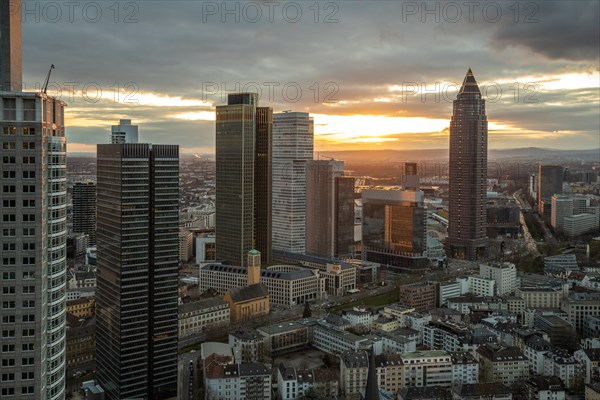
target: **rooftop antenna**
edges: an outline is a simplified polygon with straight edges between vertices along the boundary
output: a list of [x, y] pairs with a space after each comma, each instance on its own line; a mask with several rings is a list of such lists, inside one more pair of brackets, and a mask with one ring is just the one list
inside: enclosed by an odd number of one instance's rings
[[41, 92], [44, 94], [47, 94], [47, 90], [49, 83], [50, 78], [52, 70], [55, 69], [54, 63], [53, 65], [52, 63], [49, 70]]

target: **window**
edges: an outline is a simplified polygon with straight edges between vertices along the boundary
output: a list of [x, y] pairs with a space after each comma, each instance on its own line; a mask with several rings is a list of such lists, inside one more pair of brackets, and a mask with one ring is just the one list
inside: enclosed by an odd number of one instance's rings
[[2, 323], [5, 324], [15, 323], [16, 319], [14, 315], [3, 315], [2, 318]]
[[23, 214], [23, 222], [35, 222], [35, 214]]
[[15, 336], [15, 330], [2, 330], [2, 337], [5, 338], [14, 338]]
[[16, 222], [16, 215], [14, 214], [3, 214], [2, 222]]
[[15, 301], [3, 301], [2, 304], [2, 308], [5, 309], [14, 309], [16, 304]]
[[28, 208], [29, 208], [35, 207], [35, 200], [31, 199], [29, 200], [23, 200], [23, 207]]
[[24, 280], [35, 279], [35, 273], [33, 272], [29, 272], [23, 272], [23, 278]]
[[11, 272], [3, 272], [2, 277], [3, 275], [3, 280], [15, 280], [16, 278], [16, 273], [13, 271], [9, 271]]
[[23, 156], [23, 164], [35, 164], [35, 157], [33, 156]]
[[6, 208], [12, 208], [16, 207], [16, 200], [12, 199], [7, 199], [3, 200], [3, 207]]
[[15, 142], [4, 142], [2, 145], [3, 150], [15, 150], [16, 148]]
[[23, 257], [22, 260], [24, 265], [34, 265], [35, 263], [35, 257]]
[[22, 318], [22, 322], [35, 322], [35, 315], [31, 314], [27, 314], [29, 315], [23, 315]]
[[15, 251], [16, 249], [16, 244], [14, 243], [3, 243], [3, 251]]
[[16, 265], [16, 259], [13, 257], [3, 257], [2, 262], [2, 264], [3, 266]]
[[26, 136], [27, 135], [35, 135], [35, 128], [23, 127], [22, 130], [22, 134]]
[[23, 104], [23, 110], [24, 114], [23, 119], [26, 121], [35, 121], [36, 115], [36, 100], [34, 99], [24, 99], [22, 100]]
[[35, 236], [35, 228], [23, 228], [23, 236], [32, 237], [30, 236]]
[[36, 246], [35, 247], [35, 243], [23, 243], [23, 249], [24, 251], [35, 250]]
[[34, 351], [34, 344], [32, 343], [25, 343], [23, 344], [22, 345], [22, 351], [25, 352]]
[[2, 352], [5, 353], [10, 352], [14, 352], [15, 350], [15, 345], [13, 344], [5, 344], [3, 345], [2, 346]]
[[22, 380], [33, 380], [34, 378], [34, 373], [33, 371], [29, 371], [27, 372], [22, 372]]
[[16, 99], [14, 98], [5, 98], [3, 102], [4, 104], [4, 119], [7, 120], [16, 120]]
[[16, 186], [14, 185], [3, 185], [3, 193], [15, 193], [16, 191]]
[[14, 396], [15, 392], [13, 387], [6, 387], [2, 388], [2, 396]]
[[[34, 394], [34, 387], [32, 386], [28, 386], [26, 387], [22, 387], [21, 390], [21, 394]], [[52, 389], [57, 389], [55, 388], [54, 388]]]
[[15, 294], [16, 292], [15, 287], [13, 286], [5, 286], [4, 288], [3, 286], [2, 292], [4, 295]]
[[23, 179], [35, 179], [35, 171], [22, 171]]
[[34, 358], [22, 358], [22, 364], [23, 366], [28, 365], [34, 365]]
[[15, 374], [11, 372], [7, 373], [2, 373], [1, 378], [2, 381], [5, 382], [10, 381], [14, 381]]
[[35, 185], [23, 185], [23, 192], [26, 193], [35, 193]]
[[3, 164], [14, 164], [16, 163], [16, 159], [15, 156], [3, 156]]
[[14, 171], [3, 171], [3, 178], [6, 179], [15, 179], [16, 177], [16, 172]]
[[[33, 300], [24, 300], [23, 303], [23, 308], [35, 308], [35, 301]], [[14, 304], [14, 300], [12, 303]]]
[[31, 337], [35, 336], [35, 329], [23, 329], [22, 332], [22, 336], [25, 337]]
[[26, 150], [34, 150], [35, 148], [35, 142], [23, 142], [23, 149]]
[[35, 293], [35, 286], [24, 286], [23, 289], [23, 293], [26, 294], [31, 294]]

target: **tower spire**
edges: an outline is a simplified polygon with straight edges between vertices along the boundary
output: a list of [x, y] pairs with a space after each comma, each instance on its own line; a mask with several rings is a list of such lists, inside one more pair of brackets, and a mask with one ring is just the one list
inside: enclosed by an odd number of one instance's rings
[[472, 71], [471, 68], [469, 68], [463, 81], [463, 83], [460, 89], [459, 94], [477, 94], [481, 95], [479, 88]]
[[1, 76], [0, 89], [5, 91], [22, 92], [22, 37], [21, 14], [21, 0], [3, 0], [0, 4], [0, 35], [1, 39], [0, 58], [0, 68]]

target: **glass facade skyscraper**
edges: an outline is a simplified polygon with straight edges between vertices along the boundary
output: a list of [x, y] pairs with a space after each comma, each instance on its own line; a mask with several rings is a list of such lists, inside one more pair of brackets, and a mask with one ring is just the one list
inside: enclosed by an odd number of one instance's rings
[[127, 144], [98, 145], [97, 160], [97, 316], [96, 379], [106, 393], [106, 398], [115, 400], [128, 398], [163, 399], [177, 396], [178, 303], [179, 148], [173, 145]]
[[272, 234], [274, 250], [303, 254], [305, 253], [306, 228], [306, 162], [313, 159], [314, 143], [314, 122], [307, 112], [284, 112], [273, 115], [273, 202], [272, 207], [273, 223]]
[[271, 223], [272, 185], [271, 181], [272, 159], [272, 108], [257, 107], [258, 95], [254, 93], [241, 93], [228, 95], [228, 104], [216, 107], [216, 256], [218, 260], [225, 260], [236, 265], [243, 265], [248, 251], [255, 249], [261, 252], [263, 263], [269, 264], [272, 256], [271, 239]]

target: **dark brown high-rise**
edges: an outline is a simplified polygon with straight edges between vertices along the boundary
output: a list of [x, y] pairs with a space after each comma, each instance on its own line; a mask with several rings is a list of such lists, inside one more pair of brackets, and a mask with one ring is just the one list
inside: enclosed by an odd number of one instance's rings
[[485, 103], [471, 69], [469, 69], [458, 94], [457, 98], [453, 103], [453, 114], [450, 125], [449, 184], [449, 233], [446, 242], [446, 252], [449, 257], [477, 260], [485, 256], [488, 239], [486, 235], [486, 201], [487, 179], [487, 134], [488, 125], [485, 109]]

